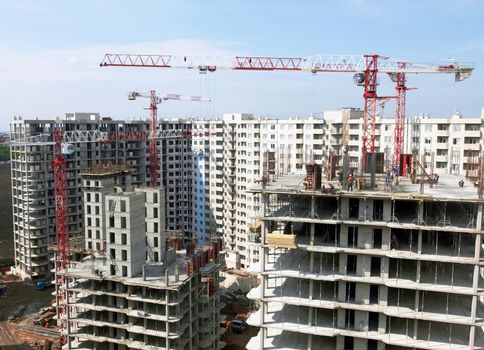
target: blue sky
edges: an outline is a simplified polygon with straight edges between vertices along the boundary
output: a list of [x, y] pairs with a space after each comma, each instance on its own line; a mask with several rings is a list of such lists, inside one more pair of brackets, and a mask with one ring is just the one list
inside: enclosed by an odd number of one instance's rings
[[[173, 1], [38, 1], [2, 0], [0, 6], [0, 128], [6, 130], [6, 123], [14, 116], [50, 118], [76, 111], [97, 112], [117, 118], [147, 117], [146, 101], [127, 101], [127, 91], [135, 89], [142, 91], [153, 89], [161, 93], [175, 93], [187, 95], [202, 95], [212, 98], [213, 103], [170, 102], [160, 107], [159, 117], [218, 116], [225, 112], [251, 112], [264, 116], [278, 117], [303, 116], [345, 106], [362, 107], [362, 91], [352, 83], [351, 74], [320, 74], [316, 77], [303, 73], [273, 73], [221, 72], [208, 76], [200, 76], [192, 71], [99, 68], [98, 64], [105, 52], [118, 52], [229, 56], [248, 55], [303, 57], [318, 54], [354, 54], [377, 53], [396, 59], [424, 62], [453, 58], [475, 64], [476, 69], [471, 79], [456, 84], [451, 76], [411, 76], [407, 85], [419, 88], [408, 93], [407, 117], [423, 112], [436, 116], [450, 116], [456, 108], [466, 116], [479, 116], [484, 105], [484, 74], [481, 70], [484, 62], [484, 2], [476, 0], [392, 1], [349, 0], [345, 1]], [[393, 93], [393, 87], [383, 75], [379, 93], [386, 95]], [[393, 116], [393, 107], [390, 102], [383, 113], [385, 117]]]

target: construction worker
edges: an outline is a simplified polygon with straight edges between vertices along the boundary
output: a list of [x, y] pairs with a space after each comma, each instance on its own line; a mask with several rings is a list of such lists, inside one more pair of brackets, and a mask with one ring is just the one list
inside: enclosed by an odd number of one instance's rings
[[388, 185], [390, 184], [391, 178], [391, 172], [390, 167], [387, 167], [385, 178], [385, 184]]
[[458, 184], [460, 185], [458, 186], [462, 188], [463, 186], [464, 188], [464, 181], [461, 179]]
[[353, 172], [350, 172], [350, 173], [347, 178], [348, 186], [348, 191], [353, 191], [353, 183], [354, 179]]
[[341, 168], [337, 175], [338, 179], [339, 182], [342, 187], [343, 183], [343, 171]]

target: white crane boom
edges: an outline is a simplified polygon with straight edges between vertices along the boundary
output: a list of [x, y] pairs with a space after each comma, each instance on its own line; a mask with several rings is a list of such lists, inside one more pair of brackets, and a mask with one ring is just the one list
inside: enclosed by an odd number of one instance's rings
[[[114, 54], [106, 54], [99, 66], [107, 66], [173, 68], [196, 69], [203, 73], [219, 70], [247, 70], [270, 71], [306, 71], [314, 73], [323, 72], [363, 72], [367, 69], [365, 55], [341, 55], [323, 54], [300, 58], [267, 57], [249, 56], [226, 57], [214, 56], [185, 56], [161, 55]], [[438, 63], [416, 63], [389, 59], [382, 56], [378, 63], [378, 71], [382, 73], [395, 74], [399, 73], [418, 74], [425, 74], [454, 73], [456, 81], [461, 81], [472, 75], [473, 65], [469, 64], [459, 64], [453, 61]], [[402, 61], [406, 65], [401, 66]]]
[[[162, 103], [163, 101], [172, 100], [190, 101], [199, 102], [210, 102], [211, 100], [210, 99], [199, 96], [187, 96], [176, 94], [172, 94], [160, 95], [156, 94], [155, 97], [155, 103], [158, 104]], [[142, 93], [135, 91], [133, 91], [128, 94], [128, 99], [131, 100], [136, 100], [137, 97], [149, 98], [153, 98], [152, 97], [150, 93]]]
[[[139, 140], [147, 140], [150, 135], [150, 131], [132, 132], [106, 132], [95, 130], [87, 130], [85, 131], [78, 130], [74, 131], [66, 131], [62, 132], [62, 138], [63, 142], [72, 144], [77, 143], [100, 142], [108, 142], [118, 140], [136, 141]], [[21, 138], [16, 138], [15, 135], [11, 134], [11, 139], [9, 143], [12, 146], [24, 146], [47, 145], [54, 145], [53, 135], [48, 133], [44, 133], [38, 135]], [[155, 139], [177, 138], [186, 137], [189, 132], [188, 130], [176, 129], [171, 129], [169, 130], [157, 130], [154, 135]]]

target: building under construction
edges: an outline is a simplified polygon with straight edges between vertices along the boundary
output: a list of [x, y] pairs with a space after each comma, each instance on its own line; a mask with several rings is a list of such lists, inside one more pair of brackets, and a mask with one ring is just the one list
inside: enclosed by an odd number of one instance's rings
[[56, 289], [61, 330], [65, 336], [65, 349], [219, 349], [220, 327], [218, 276], [220, 265], [219, 253], [222, 248], [222, 239], [214, 239], [199, 247], [196, 238], [182, 249], [182, 235], [168, 234], [164, 228], [164, 196], [161, 188], [131, 188], [130, 183], [130, 173], [125, 167], [113, 166], [101, 166], [83, 173], [84, 201], [84, 216], [86, 231], [84, 246], [71, 248], [73, 252], [84, 252], [85, 257], [78, 262], [72, 262], [68, 269], [57, 271], [56, 279], [65, 281]]
[[[252, 270], [260, 274], [261, 282], [248, 296], [260, 303], [260, 309], [249, 318], [249, 324], [260, 327], [259, 334], [248, 343], [248, 349], [390, 349], [484, 349], [482, 300], [484, 295], [482, 231], [483, 211], [482, 188], [451, 174], [428, 178], [421, 167], [409, 177], [374, 176], [374, 187], [370, 189], [371, 179], [356, 176], [354, 191], [348, 191], [336, 181], [322, 181], [321, 186], [312, 180], [314, 173], [287, 175], [272, 183], [255, 187], [250, 191], [261, 196], [261, 225], [260, 262], [252, 266]], [[313, 166], [306, 169], [312, 173]]]

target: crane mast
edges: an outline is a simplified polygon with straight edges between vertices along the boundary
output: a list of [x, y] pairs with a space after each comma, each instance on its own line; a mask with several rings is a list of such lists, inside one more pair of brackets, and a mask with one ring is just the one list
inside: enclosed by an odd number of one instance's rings
[[[403, 153], [404, 143], [405, 113], [406, 92], [408, 89], [406, 86], [406, 73], [396, 73], [394, 79], [396, 84], [395, 87], [397, 94], [397, 100], [395, 114], [394, 141], [394, 145], [393, 164], [401, 169], [400, 158]], [[403, 62], [399, 64], [404, 69], [406, 64]]]
[[[66, 159], [63, 153], [63, 134], [60, 129], [61, 127], [58, 123], [53, 135], [54, 141], [54, 157], [53, 164], [54, 184], [55, 206], [55, 223], [57, 247], [56, 268], [57, 272], [69, 268], [69, 239], [68, 228], [66, 224], [67, 219], [66, 204], [67, 199], [65, 195], [66, 190], [65, 183], [65, 171]], [[56, 274], [56, 286], [58, 289], [58, 303], [59, 307], [58, 312], [60, 322], [61, 336], [61, 343], [65, 345], [66, 339], [65, 331], [66, 324], [65, 315], [67, 311], [66, 299], [68, 296], [66, 292], [66, 282], [64, 276]]]
[[151, 115], [150, 124], [150, 175], [151, 187], [157, 187], [158, 183], [158, 163], [157, 148], [155, 136], [156, 131], [158, 122], [157, 117], [157, 98], [155, 90], [150, 90], [150, 117]]
[[375, 153], [375, 128], [377, 99], [382, 99], [377, 95], [378, 73], [386, 73], [392, 77], [396, 77], [397, 104], [395, 120], [395, 134], [394, 165], [399, 166], [400, 156], [403, 151], [403, 143], [406, 94], [405, 79], [407, 74], [453, 74], [456, 82], [467, 79], [472, 74], [473, 66], [469, 64], [459, 64], [455, 62], [435, 63], [420, 63], [396, 61], [376, 54], [366, 55], [318, 55], [307, 57], [284, 57], [238, 56], [234, 57], [200, 56], [151, 55], [133, 54], [111, 54], [107, 53], [100, 63], [100, 67], [171, 68], [197, 70], [203, 74], [219, 70], [309, 72], [313, 73], [324, 72], [332, 72], [355, 73], [354, 79], [356, 84], [364, 87], [364, 112], [362, 145], [361, 149], [362, 171], [365, 169], [367, 153]]
[[374, 153], [375, 147], [375, 137], [374, 139], [376, 121], [377, 91], [377, 85], [378, 61], [379, 55], [365, 55], [365, 63], [366, 67], [364, 73], [364, 104], [362, 148], [362, 174], [367, 164], [367, 153]]
[[158, 124], [157, 112], [158, 108], [157, 105], [164, 101], [170, 100], [204, 102], [210, 102], [210, 100], [199, 96], [185, 96], [174, 94], [168, 94], [164, 96], [158, 96], [155, 90], [151, 90], [148, 95], [134, 91], [128, 94], [128, 100], [134, 100], [138, 97], [150, 98], [150, 127], [148, 136], [150, 143], [150, 181], [151, 187], [158, 187], [158, 154], [156, 141]]

